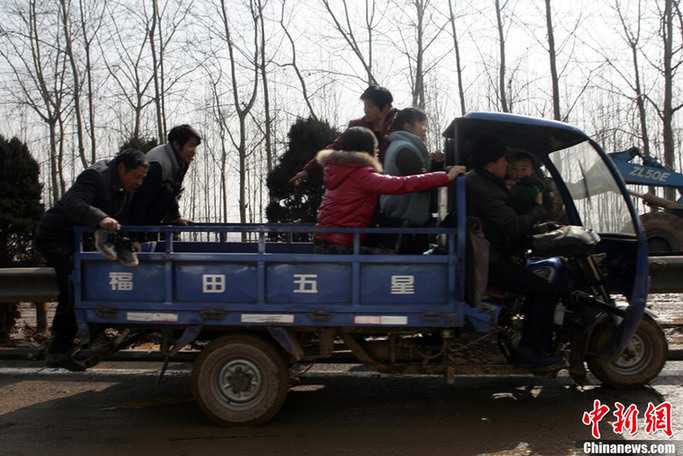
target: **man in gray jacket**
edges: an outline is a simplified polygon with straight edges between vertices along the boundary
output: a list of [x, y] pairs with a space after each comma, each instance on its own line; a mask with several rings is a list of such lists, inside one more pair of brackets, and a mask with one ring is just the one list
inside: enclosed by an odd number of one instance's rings
[[185, 226], [192, 221], [180, 215], [178, 200], [182, 190], [182, 186], [185, 175], [197, 152], [197, 148], [201, 143], [201, 135], [189, 125], [181, 125], [173, 128], [168, 135], [168, 143], [155, 147], [147, 153], [150, 164], [150, 169], [141, 187], [137, 190], [133, 199], [131, 210], [131, 224], [138, 225], [158, 225], [162, 223], [174, 223]]

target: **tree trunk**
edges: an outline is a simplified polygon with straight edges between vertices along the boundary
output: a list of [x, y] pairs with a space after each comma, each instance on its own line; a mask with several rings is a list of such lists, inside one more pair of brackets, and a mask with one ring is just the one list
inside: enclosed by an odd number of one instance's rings
[[452, 0], [449, 0], [449, 19], [451, 26], [456, 62], [456, 70], [458, 85], [458, 90], [460, 101], [460, 109], [463, 116], [467, 113], [466, 106], [462, 76], [463, 74], [461, 63], [459, 45], [455, 21], [455, 17], [452, 2]]
[[87, 90], [88, 110], [90, 130], [90, 148], [91, 150], [90, 163], [94, 163], [96, 160], [97, 143], [96, 138], [96, 127], [94, 101], [94, 93], [92, 69], [91, 56], [91, 39], [88, 38], [87, 29], [87, 22], [85, 17], [83, 0], [79, 0], [80, 19], [80, 23], [83, 36], [86, 65], [85, 71], [88, 89]]
[[[675, 159], [673, 128], [672, 124], [673, 116], [673, 79], [674, 75], [673, 71], [673, 4], [674, 0], [665, 0], [665, 5], [664, 16], [662, 19], [662, 37], [664, 41], [664, 97], [662, 118], [663, 122], [663, 132], [664, 154], [665, 163], [670, 169], [674, 169]], [[675, 189], [670, 187], [665, 187], [664, 193], [666, 199], [675, 200]]]
[[284, 14], [285, 2], [283, 2], [281, 7], [280, 24], [290, 44], [292, 53], [292, 60], [290, 64], [293, 68], [301, 86], [303, 98], [308, 108], [310, 115], [313, 119], [318, 120], [318, 116], [316, 114], [307, 91], [306, 83], [300, 70], [297, 64], [297, 52], [294, 40], [284, 22]]
[[79, 73], [76, 64], [75, 58], [73, 52], [71, 34], [69, 26], [69, 10], [67, 7], [66, 0], [60, 0], [62, 15], [62, 22], [65, 40], [65, 52], [70, 62], [73, 80], [73, 89], [74, 109], [76, 117], [77, 135], [78, 155], [84, 168], [88, 168], [88, 162], [85, 156], [85, 150], [83, 136], [83, 123], [80, 102], [80, 95], [81, 89]]
[[239, 140], [237, 146], [239, 161], [239, 201], [240, 223], [246, 223], [247, 219], [246, 215], [247, 201], [246, 195], [247, 173], [247, 152], [246, 129], [246, 119], [254, 104], [258, 90], [259, 76], [258, 58], [259, 54], [259, 35], [258, 18], [253, 3], [249, 3], [253, 21], [254, 32], [253, 41], [254, 49], [250, 63], [253, 65], [253, 77], [251, 93], [246, 103], [241, 100], [239, 90], [239, 83], [236, 71], [238, 64], [235, 54], [235, 45], [232, 39], [225, 0], [221, 0], [222, 18], [226, 43], [228, 48], [230, 63], [233, 100], [235, 110], [238, 118], [239, 132]]
[[502, 18], [501, 9], [499, 0], [495, 0], [495, 6], [497, 23], [497, 27], [499, 38], [500, 62], [499, 65], [499, 79], [498, 83], [499, 101], [503, 112], [510, 112], [507, 99], [506, 90], [506, 67], [505, 44], [505, 39]]
[[553, 97], [552, 98], [554, 119], [559, 121], [563, 120], [562, 118], [560, 104], [559, 77], [557, 71], [554, 35], [554, 30], [552, 21], [551, 0], [545, 0], [546, 12], [546, 19], [548, 43], [548, 47]]
[[261, 0], [257, 0], [257, 6], [259, 14], [260, 32], [261, 36], [260, 45], [260, 60], [261, 80], [263, 87], [265, 126], [264, 130], [265, 142], [266, 168], [268, 173], [271, 173], [274, 163], [274, 155], [272, 149], [272, 121], [270, 103], [270, 95], [268, 87], [268, 83], [266, 57], [266, 46], [265, 27], [263, 15], [263, 10]]
[[149, 37], [153, 66], [153, 78], [155, 94], [154, 98], [155, 110], [157, 122], [157, 137], [160, 144], [164, 143], [163, 126], [161, 104], [162, 95], [159, 81], [160, 77], [159, 72], [159, 60], [156, 49], [155, 40], [155, 31], [157, 27], [158, 15], [158, 0], [152, 0], [153, 11], [151, 25], [148, 33]]
[[413, 105], [422, 109], [425, 108], [424, 68], [424, 46], [423, 42], [424, 38], [424, 22], [425, 4], [423, 0], [414, 0], [414, 5], [416, 9], [417, 24], [416, 25], [416, 33], [417, 51], [415, 57], [415, 69], [414, 86], [412, 91], [413, 99]]

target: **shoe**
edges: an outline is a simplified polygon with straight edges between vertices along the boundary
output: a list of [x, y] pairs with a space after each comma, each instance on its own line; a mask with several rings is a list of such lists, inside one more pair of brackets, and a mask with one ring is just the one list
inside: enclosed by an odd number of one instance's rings
[[127, 236], [120, 234], [122, 235], [118, 235], [118, 239], [116, 245], [116, 258], [118, 261], [126, 266], [137, 266], [139, 262], [131, 240]]
[[116, 232], [111, 232], [103, 229], [99, 229], [95, 231], [95, 246], [98, 252], [108, 259], [112, 260], [116, 260], [117, 256], [116, 250], [117, 236]]
[[565, 362], [562, 358], [550, 356], [545, 356], [538, 352], [538, 350], [528, 347], [520, 346], [514, 366], [520, 369], [545, 369], [560, 368], [565, 366]]
[[64, 368], [70, 371], [77, 371], [81, 372], [86, 370], [86, 366], [83, 364], [75, 360], [69, 355], [65, 353], [48, 353], [46, 359], [46, 363], [47, 367], [54, 368]]

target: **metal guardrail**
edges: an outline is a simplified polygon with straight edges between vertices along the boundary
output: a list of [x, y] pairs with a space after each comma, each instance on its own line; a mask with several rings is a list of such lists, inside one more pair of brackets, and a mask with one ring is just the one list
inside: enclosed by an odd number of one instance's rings
[[683, 256], [649, 256], [651, 282], [650, 286], [649, 293], [683, 293]]
[[[52, 268], [44, 267], [33, 267], [31, 268], [0, 268], [0, 302], [49, 302], [57, 299], [58, 290], [55, 272]], [[650, 293], [683, 293], [683, 256], [651, 256], [649, 259], [651, 280]]]
[[27, 267], [25, 268], [0, 268], [0, 302], [47, 302], [57, 300], [58, 288], [56, 274], [53, 268], [45, 267]]
[[47, 302], [57, 301], [58, 289], [56, 274], [53, 268], [45, 267], [28, 267], [26, 268], [0, 268], [0, 303], [25, 302], [33, 302], [36, 310], [36, 329], [44, 333], [48, 330], [47, 311]]

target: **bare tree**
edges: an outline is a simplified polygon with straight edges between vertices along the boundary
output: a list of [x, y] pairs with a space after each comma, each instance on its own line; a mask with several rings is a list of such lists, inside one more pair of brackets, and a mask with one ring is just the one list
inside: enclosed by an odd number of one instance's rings
[[151, 16], [148, 21], [148, 35], [153, 66], [152, 76], [154, 81], [154, 99], [158, 139], [160, 143], [164, 142], [167, 135], [167, 98], [172, 87], [179, 82], [194, 69], [182, 57], [175, 68], [167, 68], [167, 55], [169, 47], [172, 43], [177, 32], [183, 28], [190, 10], [194, 7], [194, 1], [176, 3], [175, 8], [171, 8], [170, 4], [167, 0], [160, 9], [159, 0], [153, 0]]
[[63, 47], [63, 36], [60, 25], [60, 11], [37, 0], [25, 2], [14, 1], [7, 12], [13, 17], [5, 23], [12, 24], [12, 29], [5, 26], [0, 30], [0, 37], [4, 45], [0, 49], [0, 55], [11, 70], [14, 86], [9, 92], [14, 97], [16, 103], [28, 107], [48, 126], [48, 132], [51, 193], [53, 201], [58, 200], [65, 190], [66, 185], [64, 175], [62, 138], [59, 126], [67, 107], [65, 103], [65, 85], [66, 57]]
[[163, 102], [163, 93], [161, 87], [163, 79], [163, 60], [160, 61], [161, 57], [157, 52], [155, 41], [157, 29], [158, 29], [160, 43], [162, 42], [161, 21], [158, 4], [158, 0], [152, 0], [152, 15], [151, 22], [149, 26], [148, 34], [153, 64], [153, 70], [152, 74], [154, 83], [154, 88], [155, 96], [154, 98], [157, 123], [157, 136], [159, 143], [163, 143], [165, 136], [165, 119], [162, 112]]
[[[633, 69], [632, 79], [619, 71], [618, 72], [629, 86], [633, 93], [632, 98], [637, 106], [640, 127], [641, 143], [641, 147], [644, 155], [650, 156], [650, 143], [647, 119], [646, 104], [646, 97], [642, 86], [639, 60], [640, 48], [640, 41], [642, 18], [643, 11], [641, 6], [642, 2], [638, 0], [637, 5], [637, 15], [634, 19], [634, 30], [630, 26], [630, 20], [624, 15], [619, 2], [615, 0], [614, 5], [614, 10], [618, 17], [623, 32], [623, 36], [630, 50]], [[608, 63], [614, 68], [616, 67], [610, 59], [607, 59]]]
[[[230, 134], [233, 143], [237, 148], [239, 164], [239, 201], [240, 221], [244, 224], [247, 220], [247, 200], [246, 196], [247, 176], [247, 158], [248, 154], [247, 145], [247, 117], [254, 105], [258, 91], [259, 79], [259, 70], [258, 59], [260, 51], [259, 38], [259, 11], [254, 0], [249, 0], [248, 5], [250, 15], [252, 20], [253, 32], [252, 42], [254, 47], [250, 50], [238, 48], [233, 38], [231, 26], [229, 19], [229, 10], [225, 0], [221, 0], [220, 16], [224, 35], [220, 37], [225, 41], [228, 50], [232, 91], [233, 104], [238, 120], [239, 129], [237, 140]], [[252, 73], [252, 79], [247, 84], [246, 96], [242, 94], [238, 72], [238, 58], [237, 54], [243, 55], [247, 60], [247, 66], [251, 66], [251, 70], [247, 68], [247, 73]]]
[[106, 67], [119, 90], [118, 96], [126, 103], [133, 113], [133, 128], [125, 126], [130, 122], [122, 121], [122, 128], [129, 136], [140, 138], [143, 133], [143, 114], [149, 105], [154, 104], [157, 128], [155, 129], [160, 141], [164, 139], [166, 132], [165, 98], [175, 85], [179, 83], [197, 67], [186, 65], [190, 59], [179, 59], [178, 67], [169, 72], [165, 66], [167, 49], [175, 33], [183, 22], [192, 4], [177, 3], [177, 8], [169, 14], [170, 20], [162, 27], [159, 23], [164, 14], [164, 9], [158, 9], [157, 1], [152, 4], [152, 12], [147, 7], [145, 2], [141, 9], [138, 4], [131, 5], [111, 2], [109, 10], [109, 25], [111, 29], [111, 41], [105, 44], [115, 48], [117, 52], [109, 52], [109, 48], [102, 50]]
[[402, 19], [395, 24], [396, 32], [400, 39], [396, 44], [401, 54], [407, 59], [408, 75], [410, 83], [412, 99], [412, 105], [424, 109], [426, 104], [425, 95], [425, 78], [441, 61], [447, 55], [447, 51], [428, 61], [428, 52], [443, 30], [448, 26], [448, 22], [436, 23], [432, 14], [436, 12], [430, 0], [410, 0], [409, 5], [413, 8], [406, 10], [396, 8], [403, 12]]
[[547, 34], [548, 42], [548, 48], [550, 68], [552, 88], [553, 112], [555, 120], [562, 120], [562, 116], [561, 112], [560, 103], [559, 77], [557, 69], [557, 57], [555, 47], [553, 21], [552, 23], [551, 0], [545, 0]]
[[[682, 106], [680, 104], [674, 107], [673, 100], [673, 88], [675, 75], [681, 63], [680, 56], [680, 48], [674, 49], [673, 45], [674, 37], [674, 16], [676, 12], [678, 4], [677, 0], [664, 0], [664, 10], [661, 16], [661, 26], [660, 31], [663, 44], [663, 66], [661, 70], [662, 76], [664, 80], [664, 95], [661, 108], [658, 111], [662, 121], [662, 127], [665, 164], [673, 170], [675, 159], [673, 124], [673, 116]], [[665, 190], [665, 197], [672, 200], [675, 199], [675, 189], [668, 186]], [[675, 57], [679, 60], [674, 62]]]
[[[154, 97], [147, 93], [154, 80], [154, 66], [147, 63], [146, 57], [149, 35], [149, 23], [151, 19], [137, 8], [118, 4], [119, 8], [115, 8], [110, 3], [108, 24], [111, 28], [111, 41], [108, 45], [117, 50], [113, 53], [107, 49], [102, 49], [103, 60], [109, 72], [110, 76], [118, 87], [119, 91], [118, 95], [133, 112], [133, 119], [132, 128], [127, 127], [128, 123], [124, 118], [121, 123], [121, 127], [128, 137], [140, 138], [142, 133], [142, 115], [145, 108], [154, 102]], [[141, 34], [135, 30], [131, 31], [123, 28], [124, 24], [129, 27], [141, 26], [145, 33]], [[138, 19], [136, 25], [132, 19]]]
[[[219, 136], [220, 154], [218, 158], [213, 157], [213, 161], [218, 165], [220, 186], [220, 202], [221, 206], [222, 222], [227, 222], [228, 210], [228, 197], [227, 193], [228, 187], [227, 177], [228, 167], [228, 150], [226, 146], [229, 129], [229, 114], [224, 111], [223, 107], [224, 105], [220, 87], [222, 86], [222, 71], [207, 71], [207, 76], [210, 81], [211, 92], [214, 98], [213, 103], [211, 103], [212, 108], [212, 112], [219, 126], [218, 132]], [[214, 74], [219, 75], [214, 79]]]
[[260, 59], [259, 66], [263, 88], [264, 124], [263, 132], [265, 141], [265, 160], [267, 173], [271, 171], [275, 162], [272, 143], [272, 127], [273, 123], [270, 102], [270, 93], [268, 87], [268, 64], [266, 56], [266, 37], [264, 15], [264, 4], [268, 1], [256, 0], [256, 8], [258, 12], [258, 23], [260, 31]]
[[318, 117], [312, 104], [311, 99], [308, 93], [306, 81], [305, 80], [297, 62], [297, 53], [296, 44], [285, 22], [285, 0], [281, 0], [281, 10], [279, 23], [290, 44], [291, 50], [291, 62], [282, 64], [280, 66], [291, 66], [294, 70], [300, 84], [303, 98], [308, 108], [310, 115], [313, 119], [318, 120]]
[[[586, 63], [574, 58], [573, 52], [582, 22], [581, 12], [574, 21], [566, 17], [562, 18], [560, 31], [565, 31], [565, 38], [557, 40], [558, 36], [557, 30], [553, 20], [554, 15], [550, 0], [545, 0], [543, 12], [538, 6], [539, 15], [543, 16], [545, 24], [545, 41], [540, 38], [535, 38], [535, 32], [533, 27], [518, 20], [529, 31], [529, 35], [547, 52], [549, 65], [550, 84], [551, 88], [550, 97], [552, 105], [552, 115], [555, 120], [566, 121], [579, 100], [589, 86], [593, 77], [594, 68], [587, 68]], [[581, 73], [575, 71], [570, 84], [563, 84], [568, 68], [575, 69], [581, 68], [588, 75], [584, 78], [578, 75]], [[574, 86], [579, 87], [578, 92], [572, 93], [568, 89]], [[564, 95], [570, 100], [563, 103], [562, 90], [564, 88]], [[560, 56], [565, 63], [560, 63]]]
[[89, 4], [92, 14], [88, 15], [86, 9], [86, 4], [84, 0], [79, 0], [79, 20], [81, 31], [83, 50], [85, 58], [85, 76], [87, 83], [86, 97], [88, 104], [88, 113], [90, 136], [90, 163], [96, 162], [97, 150], [95, 108], [95, 95], [92, 54], [92, 45], [94, 38], [97, 34], [103, 22], [103, 8], [97, 11], [95, 8], [101, 6], [106, 6], [106, 0], [101, 2], [93, 2]]
[[451, 26], [451, 32], [453, 40], [453, 45], [456, 63], [456, 72], [458, 84], [458, 91], [460, 102], [460, 107], [461, 115], [465, 115], [467, 113], [463, 82], [463, 73], [461, 61], [460, 50], [456, 24], [456, 17], [454, 13], [454, 5], [453, 7], [454, 0], [448, 0], [449, 8], [449, 22]]
[[416, 17], [415, 26], [415, 35], [417, 48], [414, 61], [415, 65], [414, 73], [411, 72], [412, 80], [412, 105], [425, 109], [424, 76], [425, 36], [424, 37], [425, 25], [425, 9], [429, 2], [428, 0], [413, 0], [412, 4], [415, 8]]
[[343, 19], [339, 18], [332, 8], [329, 0], [320, 0], [328, 12], [333, 22], [335, 27], [364, 68], [368, 84], [378, 84], [378, 81], [373, 72], [373, 36], [375, 28], [377, 25], [375, 21], [376, 9], [376, 2], [373, 0], [365, 0], [364, 30], [367, 35], [367, 56], [362, 50], [355, 33], [353, 23], [347, 2], [347, 0], [335, 1], [334, 4], [341, 4], [343, 8]]
[[483, 40], [475, 36], [470, 28], [469, 32], [480, 57], [485, 62], [490, 59], [492, 63], [484, 65], [484, 71], [489, 83], [485, 88], [490, 94], [489, 98], [490, 108], [506, 112], [511, 112], [516, 96], [523, 91], [523, 87], [515, 86], [517, 75], [521, 73], [519, 62], [509, 67], [507, 61], [506, 43], [508, 30], [513, 22], [510, 18], [514, 18], [514, 13], [509, 5], [510, 0], [506, 0], [502, 3], [498, 0], [494, 0], [495, 31], [496, 35], [497, 57], [491, 57], [485, 49], [486, 44], [494, 40]]
[[502, 8], [504, 8], [507, 2], [506, 0], [501, 7], [500, 0], [495, 0], [495, 10], [499, 43], [499, 55], [498, 88], [497, 92], [499, 101], [503, 112], [510, 112], [510, 108], [508, 104], [506, 85], [506, 66], [505, 37], [504, 27], [502, 15]]
[[83, 122], [81, 108], [81, 85], [79, 71], [73, 49], [72, 40], [72, 36], [73, 32], [71, 27], [70, 12], [71, 2], [67, 0], [60, 0], [62, 22], [65, 45], [65, 53], [69, 61], [71, 69], [73, 81], [72, 86], [72, 94], [74, 102], [74, 111], [76, 119], [78, 154], [83, 168], [88, 168], [88, 163], [85, 154]]

